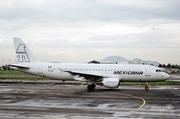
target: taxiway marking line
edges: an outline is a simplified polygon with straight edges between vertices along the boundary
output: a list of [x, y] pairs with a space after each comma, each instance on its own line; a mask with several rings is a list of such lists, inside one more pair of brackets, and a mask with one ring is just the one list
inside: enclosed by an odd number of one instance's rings
[[88, 82], [83, 82], [78, 86], [81, 86], [87, 83]]
[[127, 114], [132, 113], [139, 110], [145, 106], [146, 102], [147, 101], [143, 98], [137, 96], [129, 95], [131, 94], [117, 93], [125, 96], [131, 97], [142, 100], [143, 102], [141, 106], [139, 106], [139, 108], [133, 110], [127, 113]]
[[[141, 106], [140, 107], [129, 112], [130, 113], [137, 111], [144, 107], [146, 103], [146, 100], [140, 97], [127, 94], [121, 93], [117, 93], [123, 95], [130, 97], [131, 97], [142, 100], [143, 102]], [[87, 82], [83, 82], [78, 86], [81, 86], [85, 84]]]
[[54, 118], [49, 118], [52, 119], [66, 119], [68, 118], [60, 117], [62, 118], [56, 117]]
[[54, 85], [54, 82], [53, 82], [48, 85]]

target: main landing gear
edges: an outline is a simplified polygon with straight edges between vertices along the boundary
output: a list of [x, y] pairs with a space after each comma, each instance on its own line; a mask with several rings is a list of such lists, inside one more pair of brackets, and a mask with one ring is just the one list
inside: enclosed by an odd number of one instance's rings
[[96, 85], [94, 83], [92, 84], [87, 86], [88, 91], [91, 91], [95, 89]]
[[145, 82], [145, 90], [148, 91], [149, 91], [148, 82]]

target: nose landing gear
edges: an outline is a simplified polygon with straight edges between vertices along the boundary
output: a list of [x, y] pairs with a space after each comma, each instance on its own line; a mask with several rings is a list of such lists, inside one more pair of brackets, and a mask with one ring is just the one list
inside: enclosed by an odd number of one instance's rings
[[149, 91], [148, 82], [145, 82], [145, 90], [148, 91]]

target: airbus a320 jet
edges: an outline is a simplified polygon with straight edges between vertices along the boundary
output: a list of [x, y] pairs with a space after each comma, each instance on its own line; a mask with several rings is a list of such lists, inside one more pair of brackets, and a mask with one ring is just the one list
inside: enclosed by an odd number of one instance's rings
[[11, 68], [24, 72], [52, 79], [56, 79], [66, 81], [75, 80], [73, 81], [87, 82], [88, 85], [87, 88], [89, 91], [95, 89], [96, 85], [100, 85], [109, 88], [117, 88], [119, 87], [121, 82], [145, 82], [145, 90], [148, 91], [149, 89], [147, 82], [151, 82], [162, 81], [167, 80], [170, 76], [166, 73], [160, 68], [153, 66], [138, 64], [97, 64], [75, 63], [47, 63], [39, 61], [24, 42], [19, 38], [13, 38], [14, 43], [17, 57], [17, 64], [10, 64]]

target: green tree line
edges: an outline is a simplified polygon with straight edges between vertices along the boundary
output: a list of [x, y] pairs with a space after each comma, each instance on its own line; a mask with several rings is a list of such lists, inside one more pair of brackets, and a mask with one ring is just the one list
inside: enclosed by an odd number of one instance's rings
[[168, 63], [167, 65], [165, 64], [159, 64], [159, 67], [169, 68], [173, 68], [180, 69], [180, 65]]

